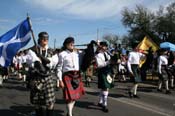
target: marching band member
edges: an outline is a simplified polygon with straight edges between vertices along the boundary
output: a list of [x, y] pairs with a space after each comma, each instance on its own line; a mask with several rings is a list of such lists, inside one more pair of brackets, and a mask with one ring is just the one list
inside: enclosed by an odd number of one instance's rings
[[163, 49], [161, 49], [159, 58], [158, 59], [158, 66], [159, 80], [158, 87], [157, 91], [161, 92], [162, 90], [162, 83], [165, 82], [166, 94], [170, 94], [171, 93], [168, 86], [168, 78], [169, 80], [168, 75], [168, 62], [167, 55], [167, 51]]
[[63, 50], [59, 55], [59, 61], [57, 66], [57, 70], [58, 84], [59, 87], [63, 88], [63, 92], [64, 98], [66, 102], [67, 106], [67, 116], [72, 116], [72, 111], [76, 100], [77, 100], [84, 94], [84, 90], [83, 85], [82, 78], [80, 74], [79, 68], [80, 64], [79, 60], [79, 52], [74, 50], [74, 39], [73, 37], [69, 37], [65, 39], [63, 45]]
[[140, 61], [144, 56], [145, 55], [137, 51], [139, 50], [135, 49], [136, 45], [137, 44], [133, 44], [132, 49], [133, 47], [133, 49], [134, 50], [129, 53], [127, 65], [129, 73], [130, 73], [130, 78], [131, 80], [134, 84], [132, 88], [130, 89], [128, 93], [129, 93], [130, 98], [134, 97], [135, 98], [139, 98], [137, 95], [137, 90], [139, 82], [141, 82], [140, 70], [139, 67]]
[[[38, 41], [38, 45], [33, 47], [29, 49], [28, 54], [26, 61], [30, 66], [29, 70], [29, 74], [30, 90], [31, 90], [30, 95], [30, 99], [31, 103], [35, 105], [36, 115], [37, 116], [53, 116], [53, 111], [55, 100], [55, 96], [53, 82], [52, 78], [50, 74], [50, 70], [48, 66], [46, 65], [50, 63], [50, 60], [47, 58], [50, 57], [48, 45], [48, 42], [49, 36], [47, 32], [40, 32], [38, 36], [39, 37]], [[46, 108], [46, 113], [45, 110], [43, 108], [44, 105]]]
[[107, 52], [108, 46], [106, 42], [100, 42], [100, 46], [99, 47], [98, 52], [95, 57], [96, 59], [97, 66], [98, 76], [98, 88], [102, 89], [101, 90], [99, 96], [99, 101], [98, 106], [102, 107], [102, 111], [106, 112], [107, 113], [109, 111], [107, 107], [107, 100], [109, 92], [109, 88], [113, 87], [112, 82], [112, 78], [108, 75], [111, 74], [111, 69], [109, 65], [110, 63], [110, 56]]

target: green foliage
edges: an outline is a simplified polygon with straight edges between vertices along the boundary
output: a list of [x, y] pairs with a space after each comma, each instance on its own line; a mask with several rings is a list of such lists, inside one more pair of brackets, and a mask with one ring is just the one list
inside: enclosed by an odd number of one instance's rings
[[165, 41], [175, 42], [175, 2], [173, 3], [172, 3], [164, 9], [164, 7], [160, 6], [159, 10], [155, 13], [151, 12], [146, 8], [138, 4], [134, 10], [129, 10], [128, 8], [124, 8], [124, 9], [122, 12], [122, 22], [125, 27], [129, 28], [129, 33], [127, 38], [128, 38], [130, 42], [128, 43], [132, 44], [132, 42], [139, 41], [141, 41], [144, 37], [145, 36], [149, 36], [155, 42], [159, 45], [160, 42]]

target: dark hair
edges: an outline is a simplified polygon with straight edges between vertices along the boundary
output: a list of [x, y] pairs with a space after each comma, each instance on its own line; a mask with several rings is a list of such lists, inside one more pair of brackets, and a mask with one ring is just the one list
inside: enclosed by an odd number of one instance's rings
[[66, 45], [72, 42], [74, 42], [74, 38], [72, 37], [68, 37], [64, 40], [62, 49], [65, 50], [66, 48], [67, 50]]
[[135, 49], [139, 43], [137, 42], [133, 42], [131, 46], [133, 50], [134, 49]]
[[95, 58], [94, 45], [97, 46], [97, 41], [96, 43], [93, 39], [90, 43], [90, 45], [89, 43], [87, 47], [84, 51], [84, 53], [85, 53], [82, 59], [82, 63], [80, 67], [82, 71], [86, 71], [88, 67], [92, 64], [92, 62], [94, 59]]
[[100, 43], [101, 46], [104, 46], [108, 47], [108, 46], [107, 42], [103, 41], [101, 42]]
[[40, 32], [38, 35], [38, 44], [40, 44], [41, 40], [44, 38], [49, 38], [49, 36], [47, 32]]

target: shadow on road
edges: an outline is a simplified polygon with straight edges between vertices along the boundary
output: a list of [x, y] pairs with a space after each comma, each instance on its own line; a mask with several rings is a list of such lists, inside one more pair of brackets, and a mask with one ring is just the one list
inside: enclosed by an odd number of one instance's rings
[[23, 116], [25, 115], [21, 115], [16, 112], [17, 111], [5, 109], [1, 109], [0, 112], [1, 116]]
[[154, 87], [140, 87], [139, 86], [138, 91], [145, 92], [153, 92], [153, 90], [157, 89]]
[[123, 97], [128, 98], [128, 96], [122, 94], [118, 94], [114, 93], [116, 94], [112, 93], [109, 93], [110, 98], [111, 97], [118, 98], [122, 98], [120, 97], [125, 98]]
[[[129, 97], [127, 96], [122, 94], [112, 93], [109, 92], [109, 96], [112, 97], [118, 98], [123, 97]], [[98, 97], [99, 93], [100, 92], [85, 92], [88, 94], [93, 95]], [[98, 98], [97, 97], [97, 99], [98, 99]]]
[[77, 101], [75, 105], [77, 107], [83, 108], [86, 109], [90, 109], [101, 110], [101, 108], [97, 106], [98, 105], [93, 102], [85, 101]]
[[22, 86], [3, 86], [3, 88], [8, 89], [14, 89], [20, 91], [29, 91], [29, 90]]
[[[0, 115], [3, 116], [31, 116], [31, 113], [35, 111], [33, 106], [11, 106], [10, 109], [1, 109], [0, 111]], [[62, 110], [54, 110], [54, 112], [55, 116], [64, 116], [63, 113], [65, 112]]]

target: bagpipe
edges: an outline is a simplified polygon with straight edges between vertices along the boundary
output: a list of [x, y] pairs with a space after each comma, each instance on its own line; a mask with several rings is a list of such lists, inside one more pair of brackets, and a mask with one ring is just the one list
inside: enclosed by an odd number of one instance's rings
[[84, 70], [85, 72], [88, 68], [94, 61], [96, 49], [98, 46], [97, 42], [93, 40], [88, 44], [76, 45], [74, 46], [87, 46], [86, 50], [85, 48], [84, 50], [84, 54], [82, 60], [82, 64], [80, 66], [80, 70], [84, 72]]

